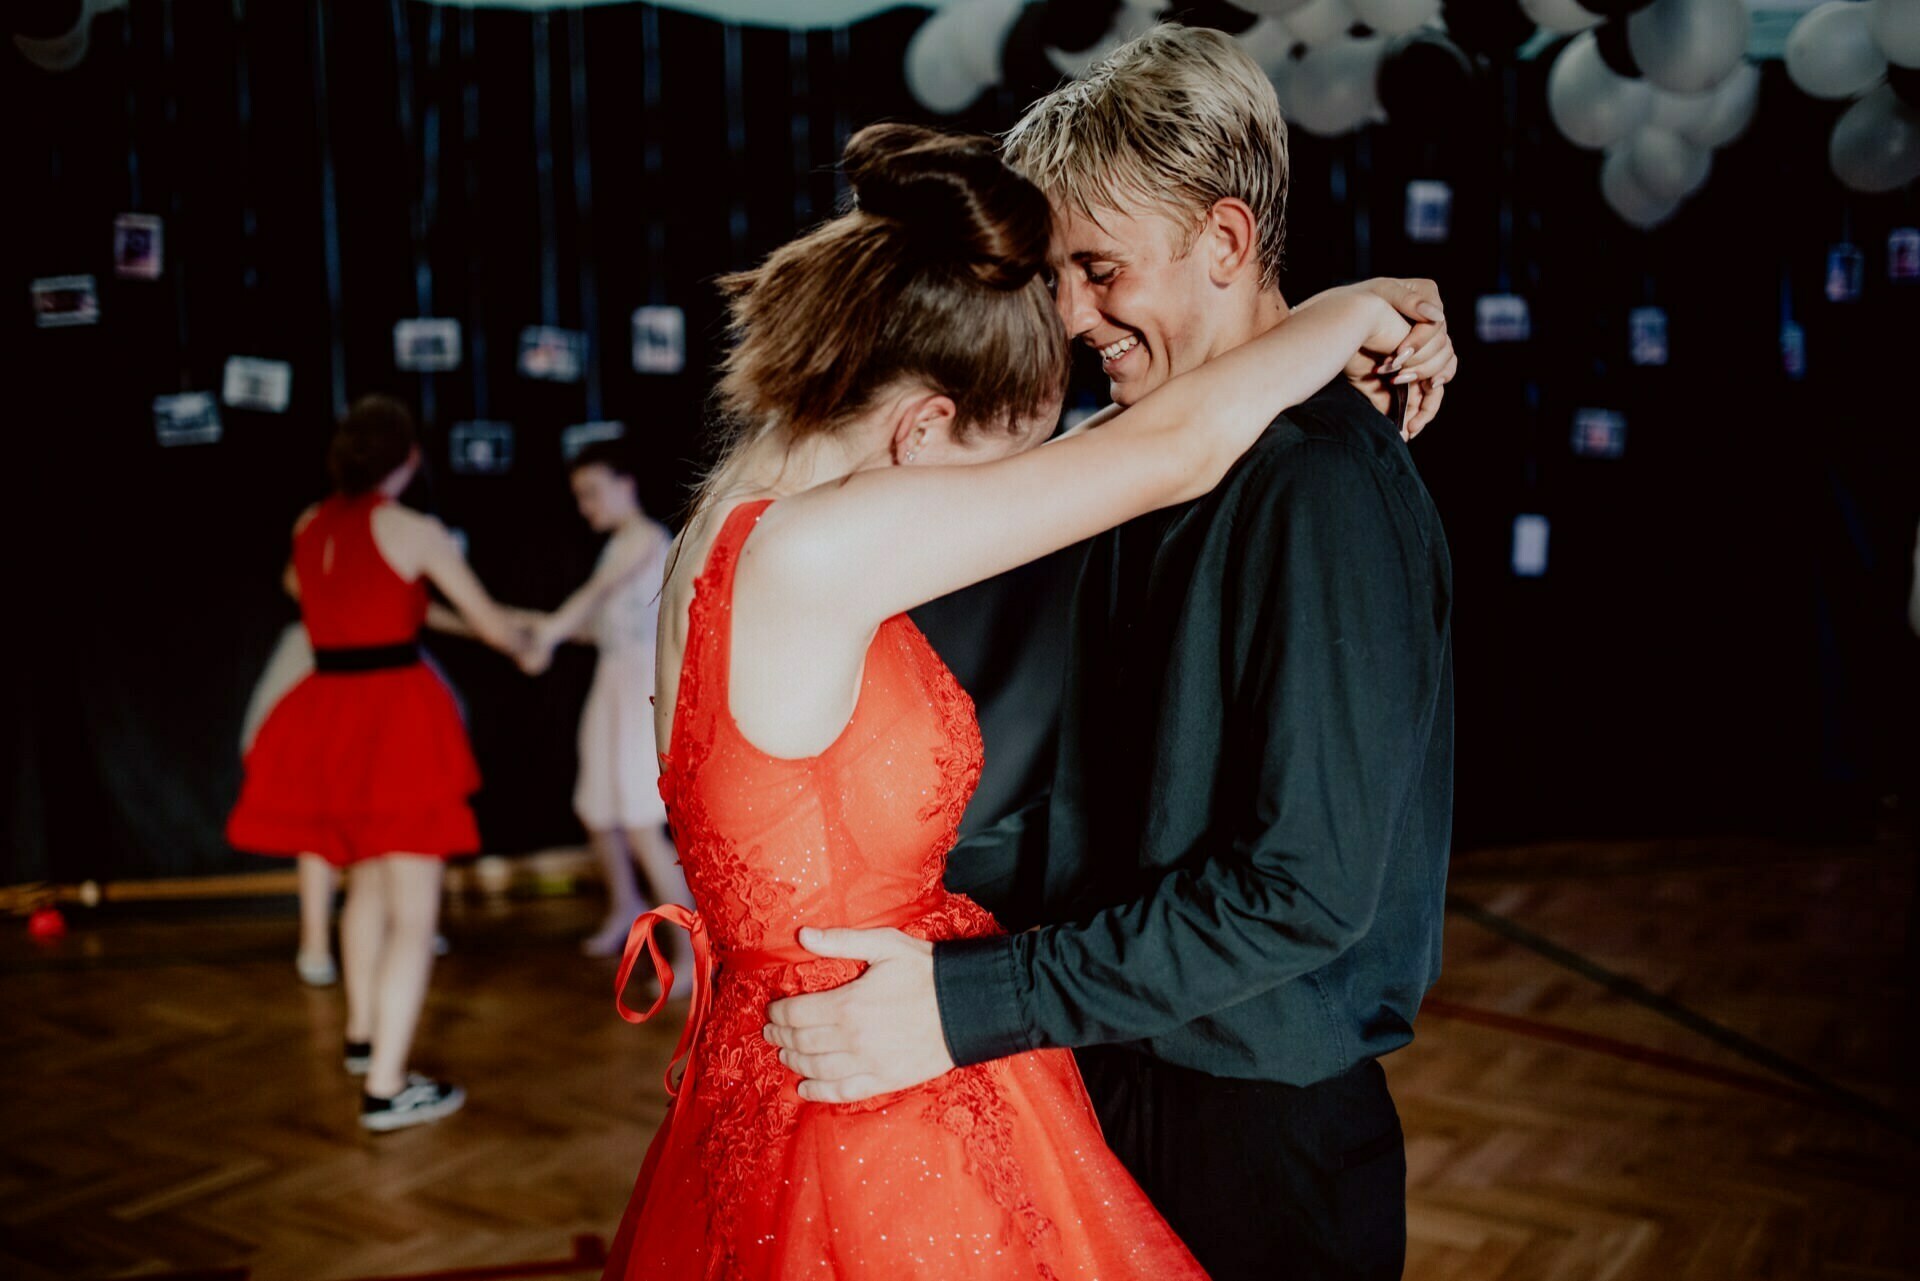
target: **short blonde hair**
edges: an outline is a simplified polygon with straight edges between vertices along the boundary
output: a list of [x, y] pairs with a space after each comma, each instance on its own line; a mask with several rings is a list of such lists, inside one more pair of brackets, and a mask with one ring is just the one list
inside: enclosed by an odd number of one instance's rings
[[1262, 289], [1277, 288], [1283, 259], [1289, 174], [1286, 128], [1273, 87], [1255, 61], [1230, 37], [1216, 30], [1164, 23], [1116, 50], [1081, 79], [1065, 84], [1031, 106], [1003, 139], [1007, 160], [1056, 201], [1096, 220], [1100, 209], [1155, 208], [1188, 229], [1181, 253], [1190, 247], [1208, 210], [1221, 198], [1240, 198], [1256, 218]]

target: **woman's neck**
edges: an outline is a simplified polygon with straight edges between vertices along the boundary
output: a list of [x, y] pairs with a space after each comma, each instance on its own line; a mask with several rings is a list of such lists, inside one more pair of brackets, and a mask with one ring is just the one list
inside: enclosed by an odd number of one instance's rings
[[768, 431], [750, 444], [727, 466], [723, 488], [727, 492], [786, 497], [841, 480], [855, 472], [887, 460], [884, 449], [867, 448], [869, 433], [856, 423], [840, 430], [793, 441], [777, 430]]

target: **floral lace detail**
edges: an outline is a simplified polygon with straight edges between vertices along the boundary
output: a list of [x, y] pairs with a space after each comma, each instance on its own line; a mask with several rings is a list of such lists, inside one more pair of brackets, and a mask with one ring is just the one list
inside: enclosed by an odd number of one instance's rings
[[[668, 808], [689, 886], [716, 936], [751, 949], [764, 943], [766, 918], [794, 894], [794, 887], [751, 871], [758, 848], [749, 848], [744, 854], [712, 824], [695, 781], [714, 748], [713, 714], [705, 709], [704, 662], [685, 663], [677, 692], [673, 751], [663, 758], [660, 787]], [[740, 546], [722, 538], [713, 545], [706, 568], [696, 580], [689, 608], [688, 649], [717, 627], [730, 626], [731, 602], [728, 586]]]
[[[697, 1089], [675, 1100], [675, 1119], [696, 1146], [707, 1218], [705, 1272], [708, 1281], [738, 1274], [748, 1211], [765, 1211], [805, 1109], [794, 1088], [795, 1078], [760, 1034], [767, 1004], [788, 994], [832, 988], [859, 977], [863, 964], [831, 958], [778, 967], [729, 971], [723, 960], [712, 1007], [692, 1052], [700, 1064]], [[758, 844], [741, 847], [709, 813], [706, 793], [714, 783], [702, 778], [727, 731], [723, 631], [731, 626], [731, 582], [744, 540], [729, 529], [714, 541], [689, 606], [687, 650], [674, 710], [671, 752], [662, 758], [661, 786], [689, 883], [709, 932], [725, 947], [758, 949], [766, 944], [770, 921], [788, 920], [799, 887], [766, 874], [771, 860]], [[1057, 1229], [1038, 1206], [1014, 1152], [1012, 1110], [1005, 1095], [1006, 1065], [988, 1064], [956, 1071], [907, 1093], [834, 1108], [860, 1114], [899, 1105], [905, 1097], [924, 1098], [924, 1118], [959, 1139], [969, 1172], [1006, 1214], [1011, 1230], [1037, 1254], [1058, 1238]], [[936, 897], [959, 823], [979, 778], [985, 756], [973, 702], [912, 622], [903, 618], [885, 628], [896, 632], [895, 676], [928, 700], [933, 716], [924, 739], [938, 777], [931, 796], [914, 817], [925, 828], [917, 880], [920, 894]], [[903, 929], [917, 937], [936, 940], [1000, 932], [989, 914], [963, 896], [948, 896]], [[1058, 1281], [1056, 1271], [1036, 1261], [1038, 1277]]]
[[943, 742], [933, 753], [943, 781], [939, 793], [917, 816], [923, 821], [941, 820], [944, 831], [936, 846], [939, 856], [929, 859], [921, 874], [921, 891], [926, 894], [939, 886], [944, 876], [946, 853], [958, 842], [958, 826], [977, 786], [984, 763], [984, 747], [974, 702], [916, 625], [909, 627], [916, 667], [923, 678], [941, 721]]
[[791, 1086], [792, 1075], [779, 1063], [776, 1050], [759, 1035], [766, 1005], [782, 994], [771, 970], [726, 976], [715, 1014], [693, 1053], [705, 1056], [699, 1101], [708, 1119], [697, 1143], [708, 1194], [710, 1239], [715, 1246], [707, 1260], [706, 1281], [715, 1281], [735, 1273], [739, 1224], [749, 1190], [765, 1187], [798, 1121], [801, 1103]]
[[[925, 1110], [926, 1117], [959, 1138], [966, 1153], [970, 1172], [984, 1181], [995, 1201], [1009, 1213], [1016, 1230], [1037, 1256], [1044, 1251], [1058, 1230], [1039, 1208], [1012, 1152], [1012, 1122], [998, 1081], [1005, 1068], [996, 1062], [958, 1069], [930, 1084], [933, 1094]], [[1038, 1257], [1034, 1261], [1035, 1275], [1043, 1281], [1059, 1281], [1056, 1272]]]

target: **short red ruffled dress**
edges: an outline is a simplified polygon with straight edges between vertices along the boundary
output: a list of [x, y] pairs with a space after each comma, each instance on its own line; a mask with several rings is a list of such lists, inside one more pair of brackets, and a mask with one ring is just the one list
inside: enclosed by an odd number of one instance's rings
[[380, 553], [372, 532], [372, 514], [385, 499], [376, 495], [328, 498], [294, 540], [292, 562], [299, 583], [303, 621], [314, 648], [315, 670], [287, 693], [267, 716], [244, 759], [245, 779], [226, 831], [231, 845], [244, 851], [274, 855], [319, 854], [337, 866], [397, 852], [444, 857], [478, 850], [478, 831], [468, 800], [481, 782], [456, 701], [447, 686], [421, 658], [417, 638], [428, 607], [425, 583], [402, 579]]
[[697, 975], [689, 1023], [674, 1061], [686, 1061], [665, 1120], [650, 1146], [603, 1277], [805, 1281], [981, 1281], [1204, 1277], [1201, 1269], [1106, 1145], [1070, 1053], [1043, 1050], [954, 1071], [922, 1086], [852, 1106], [807, 1103], [761, 1033], [769, 1001], [842, 984], [861, 972], [857, 962], [811, 958], [796, 943], [799, 926], [890, 926], [932, 940], [999, 933], [991, 916], [968, 898], [942, 890], [944, 862], [983, 761], [973, 704], [908, 617], [886, 621], [869, 647], [858, 705], [841, 737], [816, 758], [774, 759], [747, 743], [728, 711], [732, 588], [738, 556], [767, 502], [744, 503], [729, 515], [697, 583], [662, 790], [699, 914], [663, 906], [636, 921], [619, 974], [621, 990], [643, 950], [664, 970], [653, 928], [667, 922], [691, 930]]

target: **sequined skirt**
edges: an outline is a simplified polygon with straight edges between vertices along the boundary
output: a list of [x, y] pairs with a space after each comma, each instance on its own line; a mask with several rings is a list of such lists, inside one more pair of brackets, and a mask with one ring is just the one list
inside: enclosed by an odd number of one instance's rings
[[[920, 1087], [854, 1105], [813, 1104], [798, 1098], [796, 1080], [761, 1034], [769, 1001], [839, 985], [858, 974], [853, 962], [823, 962], [721, 973], [695, 1048], [695, 1084], [677, 1097], [648, 1151], [604, 1278], [705, 1278], [845, 1281], [852, 1278], [1003, 1281], [1007, 1278], [1197, 1278], [1205, 1275], [1106, 1145], [1070, 1053], [1043, 1050], [955, 1071]], [[965, 899], [952, 899], [956, 909], [909, 932], [936, 939], [999, 933], [990, 916]]]

